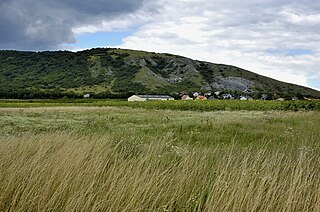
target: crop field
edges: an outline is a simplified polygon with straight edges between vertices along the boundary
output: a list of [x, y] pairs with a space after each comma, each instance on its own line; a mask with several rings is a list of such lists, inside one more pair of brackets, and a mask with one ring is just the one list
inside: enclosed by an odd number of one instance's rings
[[[189, 103], [166, 103], [130, 104], [121, 101], [99, 102], [20, 102], [2, 101], [0, 107], [0, 211], [320, 211], [320, 114], [317, 101], [307, 107], [301, 106], [293, 111], [279, 108], [270, 109], [242, 108], [241, 104], [253, 105], [255, 103], [239, 103], [238, 110], [229, 103], [215, 103], [228, 105], [220, 109], [209, 108], [184, 108], [180, 105]], [[282, 106], [288, 103], [274, 103]], [[180, 109], [171, 105], [179, 104]], [[193, 103], [198, 107], [201, 103]]]

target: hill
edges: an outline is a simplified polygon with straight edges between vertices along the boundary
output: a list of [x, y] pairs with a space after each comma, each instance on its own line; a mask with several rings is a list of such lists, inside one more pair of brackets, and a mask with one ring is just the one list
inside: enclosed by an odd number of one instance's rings
[[96, 97], [125, 97], [132, 94], [176, 94], [182, 92], [205, 92], [224, 91], [238, 94], [249, 93], [258, 97], [262, 94], [285, 97], [296, 96], [320, 97], [320, 92], [312, 89], [292, 84], [281, 82], [234, 66], [198, 61], [176, 55], [155, 53], [140, 51], [106, 48], [97, 48], [78, 52], [60, 51], [52, 52], [48, 51], [42, 52], [0, 51], [0, 98], [56, 98], [65, 96], [70, 97], [80, 97], [89, 92]]

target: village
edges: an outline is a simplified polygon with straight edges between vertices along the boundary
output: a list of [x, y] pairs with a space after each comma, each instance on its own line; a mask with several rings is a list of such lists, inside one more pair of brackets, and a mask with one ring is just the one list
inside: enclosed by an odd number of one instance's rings
[[129, 102], [138, 101], [148, 101], [157, 100], [161, 101], [172, 100], [180, 100], [187, 101], [198, 100], [202, 101], [209, 100], [207, 101], [220, 100], [228, 100], [237, 99], [242, 101], [255, 100], [273, 100], [280, 101], [291, 100], [295, 101], [300, 100], [310, 100], [310, 99], [306, 97], [302, 97], [298, 98], [298, 97], [287, 98], [281, 97], [275, 94], [274, 95], [266, 94], [262, 94], [257, 97], [258, 96], [242, 95], [237, 95], [223, 92], [219, 91], [217, 91], [213, 93], [208, 92], [208, 93], [195, 92], [190, 95], [184, 92], [178, 94], [176, 98], [173, 97], [168, 95], [133, 95], [127, 99]]

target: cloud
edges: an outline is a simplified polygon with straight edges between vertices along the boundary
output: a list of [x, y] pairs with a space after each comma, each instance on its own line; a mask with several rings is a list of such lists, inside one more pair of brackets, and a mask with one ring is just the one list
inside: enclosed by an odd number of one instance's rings
[[313, 87], [320, 90], [319, 83], [315, 83], [320, 77], [320, 4], [313, 0], [261, 0], [257, 1], [247, 0], [238, 1], [230, 0], [131, 0], [54, 0], [0, 0], [0, 49], [40, 50], [68, 48], [81, 49], [84, 45], [76, 42], [84, 34], [90, 38], [88, 33], [107, 32], [126, 34], [126, 36], [118, 39], [124, 43], [117, 47], [163, 52], [177, 54], [201, 60], [234, 65], [274, 78], [284, 81]]
[[310, 84], [308, 79], [320, 79], [320, 5], [316, 1], [306, 0], [262, 0], [258, 1], [244, 0], [240, 1], [226, 0], [183, 0], [178, 1], [163, 1], [165, 12], [156, 15], [150, 23], [140, 28], [136, 33], [124, 39], [124, 44], [120, 47], [174, 53], [197, 59], [220, 63], [236, 65], [264, 75], [284, 81], [313, 87], [320, 90], [320, 87], [314, 87], [315, 83]]
[[75, 42], [74, 33], [75, 28], [86, 26], [103, 24], [103, 22], [110, 21], [132, 14], [141, 9], [145, 5], [145, 0], [137, 0], [133, 1], [127, 0], [119, 0], [115, 1], [111, 0], [58, 0], [54, 1], [48, 0], [26, 0], [22, 1], [18, 0], [2, 0], [0, 4], [0, 49], [16, 49], [43, 50], [59, 48], [60, 44]]

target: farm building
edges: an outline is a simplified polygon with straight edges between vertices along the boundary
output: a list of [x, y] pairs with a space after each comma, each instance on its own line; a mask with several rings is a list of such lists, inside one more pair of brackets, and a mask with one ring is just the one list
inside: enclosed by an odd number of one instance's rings
[[129, 96], [128, 101], [145, 101], [158, 100], [162, 101], [160, 100], [174, 100], [174, 98], [170, 96], [166, 95], [134, 95], [130, 97]]

